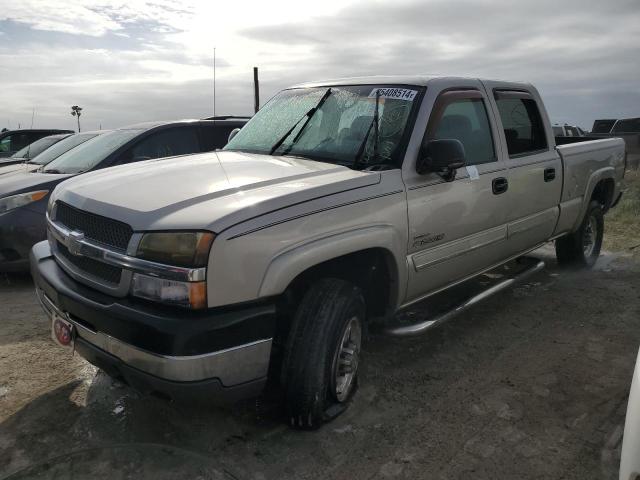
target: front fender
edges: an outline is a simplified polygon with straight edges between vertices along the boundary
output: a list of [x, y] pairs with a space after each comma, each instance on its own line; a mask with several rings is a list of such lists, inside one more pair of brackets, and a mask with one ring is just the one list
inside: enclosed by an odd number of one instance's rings
[[259, 297], [263, 297], [281, 294], [295, 278], [306, 270], [322, 263], [345, 255], [372, 248], [381, 248], [390, 252], [394, 260], [398, 276], [398, 286], [397, 299], [403, 299], [405, 294], [407, 277], [407, 265], [403, 258], [402, 252], [406, 245], [397, 230], [391, 225], [376, 225], [348, 230], [332, 234], [296, 245], [274, 257], [267, 268], [259, 289]]

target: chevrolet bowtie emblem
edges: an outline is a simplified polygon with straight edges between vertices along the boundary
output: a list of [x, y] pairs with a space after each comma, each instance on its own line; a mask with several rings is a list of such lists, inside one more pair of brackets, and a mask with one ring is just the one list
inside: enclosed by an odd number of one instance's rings
[[81, 243], [84, 239], [84, 233], [76, 231], [71, 231], [68, 237], [67, 246], [69, 252], [74, 255], [81, 255], [82, 243]]

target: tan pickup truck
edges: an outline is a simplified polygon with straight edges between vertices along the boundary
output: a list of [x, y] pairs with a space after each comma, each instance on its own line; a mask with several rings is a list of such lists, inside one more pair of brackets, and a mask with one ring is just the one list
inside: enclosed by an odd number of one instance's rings
[[[281, 385], [292, 426], [312, 429], [343, 410], [355, 391], [365, 329], [378, 325], [392, 335], [418, 335], [491, 292], [481, 293], [443, 316], [413, 325], [396, 325], [396, 312], [555, 240], [559, 262], [591, 267], [600, 253], [605, 214], [619, 199], [625, 163], [624, 141], [612, 138], [557, 146], [542, 100], [533, 85], [468, 78], [407, 76], [352, 78], [299, 85], [277, 93], [221, 151], [114, 167], [68, 180], [54, 190], [47, 209], [48, 240], [35, 245], [30, 256], [38, 297], [51, 318], [53, 339], [136, 388], [177, 398], [203, 396], [212, 402], [258, 395], [269, 377]], [[542, 267], [536, 262], [523, 275]]]

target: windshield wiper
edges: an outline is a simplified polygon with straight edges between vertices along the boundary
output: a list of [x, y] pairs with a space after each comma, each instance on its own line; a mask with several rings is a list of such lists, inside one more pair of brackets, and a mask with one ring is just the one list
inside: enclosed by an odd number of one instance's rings
[[273, 155], [289, 136], [300, 122], [306, 119], [305, 122], [298, 133], [297, 133], [288, 149], [282, 154], [286, 154], [297, 141], [313, 116], [331, 94], [331, 88], [328, 88], [326, 92], [315, 106], [313, 107], [290, 128], [271, 148], [269, 154]]
[[358, 166], [358, 165], [363, 154], [371, 131], [375, 124], [374, 150], [373, 155], [373, 161], [377, 158], [379, 122], [379, 89], [376, 92], [376, 99], [374, 115], [372, 120], [366, 133], [362, 143], [359, 147], [354, 160], [354, 166]]
[[64, 173], [59, 170], [55, 169], [46, 169], [42, 171], [42, 173], [59, 174]]

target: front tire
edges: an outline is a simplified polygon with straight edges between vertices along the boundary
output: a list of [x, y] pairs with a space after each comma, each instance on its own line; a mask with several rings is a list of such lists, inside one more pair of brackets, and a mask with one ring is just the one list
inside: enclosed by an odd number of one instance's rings
[[591, 201], [582, 223], [577, 231], [556, 240], [555, 244], [556, 252], [556, 256], [559, 264], [565, 265], [592, 268], [595, 263], [600, 253], [604, 232], [604, 218], [602, 205], [596, 201]]
[[324, 279], [317, 282], [308, 289], [296, 310], [288, 338], [283, 362], [282, 379], [285, 391], [285, 402], [290, 423], [293, 427], [303, 429], [314, 429], [344, 411], [357, 386], [357, 377], [366, 311], [364, 299], [361, 290], [348, 282], [338, 279]]

